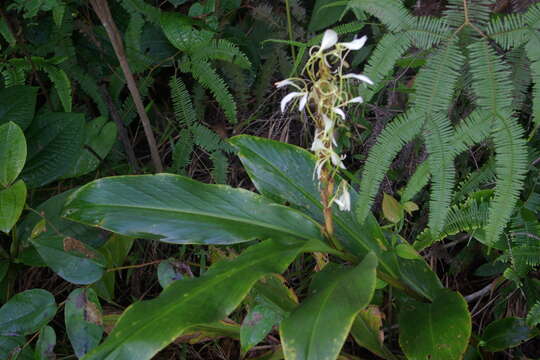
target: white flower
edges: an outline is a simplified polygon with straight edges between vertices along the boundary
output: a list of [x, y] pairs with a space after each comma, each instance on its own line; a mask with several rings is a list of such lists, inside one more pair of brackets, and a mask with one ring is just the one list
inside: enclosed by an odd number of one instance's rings
[[342, 110], [338, 107], [334, 107], [333, 110], [336, 114], [340, 116], [344, 121], [346, 117], [346, 116], [343, 110]]
[[362, 81], [371, 85], [374, 85], [373, 81], [368, 77], [364, 75], [358, 74], [350, 73], [342, 76], [343, 79], [347, 79], [351, 78], [356, 79]]
[[350, 50], [358, 50], [362, 48], [365, 44], [367, 40], [367, 36], [362, 36], [361, 38], [353, 40], [354, 41], [344, 43], [340, 43], [340, 44]]
[[348, 101], [347, 100], [347, 104], [354, 103], [363, 103], [364, 99], [360, 96], [353, 98]]
[[330, 48], [336, 44], [338, 40], [338, 36], [336, 32], [333, 30], [329, 29], [327, 30], [326, 30], [323, 36], [321, 44], [319, 51], [321, 52], [325, 50]]
[[303, 97], [300, 101], [300, 107], [299, 111], [301, 111], [305, 105], [307, 101], [307, 96], [309, 95], [305, 92], [292, 92], [288, 94], [281, 100], [281, 111], [284, 113], [288, 103], [292, 100], [297, 97]]
[[313, 142], [311, 147], [311, 151], [317, 152], [318, 151], [325, 149], [325, 146], [322, 140], [317, 137], [316, 137]]
[[322, 118], [324, 123], [324, 133], [328, 133], [327, 134], [333, 129], [334, 125], [334, 121], [324, 114], [322, 114]]
[[337, 166], [343, 169], [345, 169], [345, 167], [342, 161], [345, 157], [346, 156], [341, 157], [336, 153], [332, 151], [331, 156], [331, 161], [334, 166]]
[[302, 96], [299, 102], [299, 111], [303, 111], [307, 103], [308, 98], [308, 94], [306, 93]]
[[285, 80], [279, 81], [274, 84], [278, 89], [285, 86], [289, 85], [293, 86], [297, 86], [296, 85], [293, 81], [286, 79]]
[[341, 211], [350, 211], [351, 207], [351, 201], [349, 192], [347, 188], [347, 185], [343, 186], [340, 186], [341, 190], [341, 195], [337, 198], [334, 199], [334, 201], [338, 206]]

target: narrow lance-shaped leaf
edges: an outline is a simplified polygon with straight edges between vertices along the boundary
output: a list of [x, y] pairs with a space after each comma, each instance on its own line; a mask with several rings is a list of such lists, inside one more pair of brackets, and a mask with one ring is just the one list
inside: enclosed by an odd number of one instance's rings
[[282, 339], [285, 358], [289, 360], [331, 360], [337, 358], [358, 312], [368, 305], [375, 289], [377, 258], [373, 253], [369, 253], [359, 265], [351, 269], [341, 269], [331, 268], [318, 274], [314, 281], [309, 297], [287, 318], [281, 322], [280, 333]]
[[229, 244], [273, 237], [293, 237], [305, 239], [322, 239], [319, 227], [314, 221], [297, 211], [274, 203], [261, 196], [245, 190], [219, 185], [210, 185], [201, 183], [186, 177], [167, 174], [158, 175], [124, 176], [101, 179], [88, 184], [72, 195], [66, 205], [65, 215], [70, 219], [100, 227], [123, 235], [153, 239], [171, 243], [196, 244]]
[[155, 299], [137, 303], [129, 307], [120, 318], [118, 323], [105, 342], [86, 356], [84, 360], [140, 360], [151, 359], [154, 354], [167, 345], [189, 328], [198, 325], [212, 323], [223, 319], [234, 310], [246, 295], [255, 282], [264, 276], [273, 273], [282, 273], [297, 255], [304, 251], [328, 251], [326, 247], [321, 247], [322, 243], [293, 240], [282, 241], [268, 240], [257, 245], [252, 246], [242, 254], [233, 260], [224, 260], [214, 265], [200, 278], [187, 278], [173, 282]]

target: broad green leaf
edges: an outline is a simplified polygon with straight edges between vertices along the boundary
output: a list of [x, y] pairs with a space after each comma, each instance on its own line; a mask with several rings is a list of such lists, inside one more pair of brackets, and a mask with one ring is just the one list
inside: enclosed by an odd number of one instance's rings
[[193, 26], [199, 26], [206, 29], [207, 25], [203, 22], [197, 19], [175, 12], [162, 12], [160, 22], [163, 32], [172, 45], [178, 49], [184, 51], [188, 51], [193, 48], [209, 41], [212, 39], [212, 32], [205, 30], [198, 30]]
[[168, 174], [157, 175], [123, 176], [100, 179], [85, 185], [70, 197], [66, 206], [65, 215], [70, 219], [103, 228], [124, 235], [158, 240], [171, 243], [194, 244], [229, 244], [274, 237], [292, 237], [306, 239], [321, 239], [321, 232], [318, 225], [308, 217], [292, 209], [275, 204], [263, 197], [243, 189], [237, 189], [226, 186], [205, 184], [186, 177]]
[[30, 240], [39, 236], [50, 236], [61, 235], [75, 238], [94, 248], [99, 248], [107, 241], [109, 234], [99, 229], [68, 220], [60, 216], [65, 202], [69, 195], [73, 193], [76, 189], [72, 189], [52, 197], [45, 201], [35, 208], [36, 212], [29, 213], [24, 219], [18, 228], [20, 237], [24, 245], [29, 245]]
[[536, 328], [531, 328], [526, 325], [526, 321], [521, 318], [510, 317], [498, 320], [493, 322], [486, 327], [481, 337], [480, 344], [483, 350], [493, 352], [502, 351], [517, 346], [534, 337], [540, 335], [540, 331]]
[[15, 224], [19, 218], [23, 210], [26, 201], [27, 191], [24, 181], [20, 180], [8, 188], [0, 190], [0, 231], [7, 233], [9, 233], [11, 229]]
[[93, 249], [77, 239], [69, 236], [53, 235], [41, 235], [31, 241], [46, 264], [56, 273], [65, 280], [75, 284], [84, 285], [91, 284], [97, 281], [103, 276], [106, 266], [106, 262], [102, 254]]
[[384, 336], [382, 328], [382, 314], [376, 306], [370, 306], [365, 309], [360, 311], [353, 324], [351, 329], [351, 333], [357, 344], [367, 349], [373, 353], [384, 359], [388, 359], [392, 360], [397, 359], [383, 344]]
[[298, 299], [294, 291], [286, 286], [284, 278], [280, 275], [276, 274], [272, 274], [263, 278], [252, 287], [251, 295], [255, 303], [268, 307], [283, 315], [287, 315], [297, 307], [298, 303]]
[[56, 358], [54, 351], [54, 349], [56, 342], [56, 335], [54, 329], [49, 326], [46, 326], [41, 329], [39, 337], [36, 345], [35, 352], [35, 360], [55, 360]]
[[280, 331], [285, 359], [290, 360], [299, 360], [336, 359], [348, 335], [354, 320], [359, 311], [369, 304], [375, 290], [377, 259], [374, 254], [369, 253], [359, 265], [351, 269], [333, 269], [319, 273], [314, 280], [314, 284], [307, 299], [287, 318], [281, 322]]
[[0, 336], [18, 336], [31, 334], [39, 330], [53, 318], [56, 312], [56, 305], [54, 297], [48, 291], [41, 289], [31, 289], [19, 293], [15, 295], [6, 303], [0, 309]]
[[393, 223], [398, 223], [402, 220], [404, 215], [403, 206], [392, 196], [385, 193], [383, 198], [382, 205], [382, 209], [384, 217], [389, 221]]
[[412, 300], [402, 305], [399, 318], [400, 332], [399, 340], [401, 347], [409, 360], [423, 360], [427, 359], [436, 360], [459, 360], [466, 351], [471, 333], [471, 316], [467, 308], [467, 304], [461, 294], [442, 288], [434, 299], [432, 303], [423, 303]]
[[346, 7], [345, 5], [339, 6], [324, 7], [337, 1], [333, 0], [317, 0], [315, 3], [308, 27], [308, 31], [311, 32], [322, 30], [331, 26], [339, 21]]
[[0, 126], [0, 186], [6, 187], [12, 183], [17, 177], [23, 168], [26, 160], [27, 151], [25, 138], [23, 133], [19, 126], [12, 122], [8, 122]]
[[0, 284], [6, 275], [9, 269], [10, 261], [7, 259], [0, 259]]
[[24, 130], [29, 126], [33, 119], [36, 103], [37, 91], [37, 87], [21, 86], [11, 86], [13, 87], [5, 88], [0, 90], [0, 125], [11, 121], [17, 124], [20, 128]]
[[182, 343], [195, 344], [225, 337], [239, 341], [240, 339], [240, 326], [234, 323], [230, 323], [226, 320], [209, 324], [200, 325], [187, 329], [185, 333], [176, 339], [174, 343]]
[[87, 174], [97, 169], [100, 163], [110, 152], [116, 140], [117, 130], [115, 123], [106, 121], [108, 120], [104, 117], [99, 117], [86, 124], [84, 148], [72, 169], [67, 173], [62, 176], [65, 178], [76, 177]]
[[415, 250], [413, 246], [408, 243], [403, 242], [405, 243], [401, 243], [396, 246], [396, 253], [399, 257], [404, 259], [415, 260], [422, 259], [421, 255]]
[[71, 292], [65, 304], [65, 317], [66, 331], [76, 356], [80, 358], [96, 347], [101, 340], [103, 333], [103, 323], [101, 306], [95, 292], [91, 289], [78, 288]]
[[59, 178], [72, 168], [79, 157], [81, 153], [84, 139], [84, 117], [82, 114], [70, 113], [45, 113], [35, 118], [27, 132], [28, 150], [28, 157], [26, 165], [22, 173], [23, 178], [30, 188], [42, 186]]
[[248, 313], [244, 319], [241, 326], [240, 333], [241, 351], [245, 354], [250, 349], [264, 339], [272, 329], [274, 325], [278, 324], [282, 320], [282, 315], [270, 307], [262, 305], [255, 305]]
[[27, 341], [25, 337], [21, 336], [0, 336], [0, 359], [6, 359], [11, 360], [10, 356], [14, 355], [16, 353], [20, 352], [21, 348], [25, 345], [26, 341]]
[[191, 327], [202, 324], [209, 324], [223, 319], [234, 310], [246, 295], [253, 284], [265, 275], [283, 272], [298, 254], [304, 251], [320, 251], [319, 242], [308, 242], [296, 240], [280, 241], [268, 240], [251, 247], [242, 254], [232, 260], [224, 260], [215, 264], [199, 278], [186, 278], [172, 283], [155, 299], [134, 304], [125, 311], [114, 329], [104, 343], [88, 354], [85, 360], [142, 360], [151, 359], [153, 355]]
[[[299, 209], [318, 221], [322, 222], [322, 208], [317, 183], [313, 178], [313, 170], [315, 166], [315, 157], [305, 149], [273, 140], [244, 135], [240, 135], [229, 140], [231, 144], [239, 149], [238, 155], [254, 184], [263, 195], [279, 203], [287, 203]], [[360, 224], [353, 212], [343, 212], [334, 207], [334, 221], [336, 229], [336, 235], [347, 250], [359, 257], [365, 256], [370, 250], [378, 256], [379, 269], [395, 277], [402, 276], [404, 281], [414, 285], [415, 289], [423, 289], [422, 294], [430, 300], [436, 291], [442, 287], [438, 281], [418, 282], [417, 277], [400, 270], [400, 266], [406, 269], [410, 267], [431, 273], [430, 280], [438, 279], [424, 261], [399, 259], [395, 254], [387, 251], [390, 247], [386, 240], [385, 236], [375, 218], [370, 213], [364, 224]], [[351, 198], [353, 205], [357, 202], [358, 194], [354, 189], [350, 189]]]

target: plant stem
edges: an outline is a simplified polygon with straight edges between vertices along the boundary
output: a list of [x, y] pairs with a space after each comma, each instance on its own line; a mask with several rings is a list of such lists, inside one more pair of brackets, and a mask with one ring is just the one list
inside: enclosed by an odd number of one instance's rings
[[[285, 0], [287, 17], [287, 23], [289, 39], [292, 43], [294, 40], [292, 28], [292, 19], [290, 7], [289, 0]], [[296, 57], [294, 45], [291, 44], [291, 52], [293, 63], [296, 63]]]

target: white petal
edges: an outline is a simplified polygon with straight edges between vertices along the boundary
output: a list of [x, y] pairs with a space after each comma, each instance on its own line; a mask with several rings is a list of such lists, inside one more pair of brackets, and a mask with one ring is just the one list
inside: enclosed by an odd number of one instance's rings
[[344, 120], [345, 120], [346, 116], [344, 112], [344, 111], [337, 107], [333, 108], [333, 111], [337, 114]]
[[281, 100], [281, 111], [284, 112], [285, 112], [286, 107], [289, 102], [296, 97], [302, 96], [305, 94], [302, 92], [292, 92], [288, 94]]
[[287, 79], [275, 83], [276, 88], [280, 88], [289, 85], [295, 85], [293, 81]]
[[374, 85], [373, 81], [368, 77], [364, 75], [358, 74], [351, 73], [344, 75], [342, 78], [346, 79], [351, 78], [353, 78], [367, 83], [371, 85]]
[[353, 40], [352, 42], [341, 43], [343, 46], [351, 50], [358, 50], [362, 48], [365, 44], [367, 40], [367, 36], [362, 36], [361, 38]]
[[325, 148], [324, 145], [324, 144], [319, 138], [315, 138], [313, 142], [311, 147], [311, 151], [312, 151], [316, 152], [321, 150]]
[[308, 98], [308, 94], [306, 92], [302, 97], [299, 102], [299, 111], [303, 111], [307, 103]]
[[331, 160], [333, 165], [336, 166], [341, 167], [339, 168], [345, 169], [345, 167], [342, 161], [342, 157], [341, 159], [338, 154], [334, 152], [332, 152], [331, 155]]
[[336, 44], [338, 40], [338, 36], [336, 32], [330, 29], [328, 29], [324, 33], [320, 48], [320, 52], [330, 48]]
[[322, 114], [323, 121], [324, 125], [324, 132], [327, 133], [334, 127], [334, 121], [329, 118], [329, 117], [324, 114]]
[[353, 98], [348, 101], [347, 104], [352, 103], [363, 103], [364, 101], [362, 97], [360, 96]]

